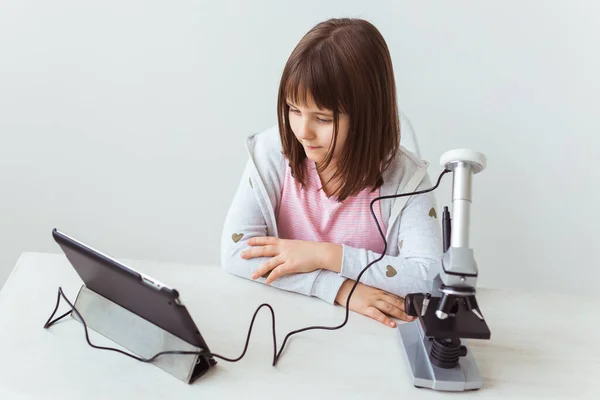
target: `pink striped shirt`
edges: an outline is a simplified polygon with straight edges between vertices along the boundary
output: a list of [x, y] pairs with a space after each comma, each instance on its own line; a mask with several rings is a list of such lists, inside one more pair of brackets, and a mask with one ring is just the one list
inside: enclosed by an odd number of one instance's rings
[[[321, 183], [315, 163], [306, 158], [307, 174], [306, 184], [304, 188], [291, 176], [291, 168], [287, 164], [285, 173], [277, 219], [279, 237], [283, 239], [289, 239], [335, 243], [368, 250], [381, 254], [383, 250], [383, 241], [370, 211], [370, 204], [373, 199], [379, 196], [379, 190], [372, 191], [368, 189], [364, 190], [357, 195], [347, 198], [344, 202], [338, 203], [334, 197], [329, 198], [321, 188]], [[373, 204], [373, 209], [385, 236], [386, 227], [382, 220], [379, 200]]]

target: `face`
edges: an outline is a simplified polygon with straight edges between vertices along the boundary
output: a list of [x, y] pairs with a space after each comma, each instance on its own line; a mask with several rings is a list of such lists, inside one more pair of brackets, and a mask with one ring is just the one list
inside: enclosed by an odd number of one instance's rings
[[[303, 145], [307, 158], [314, 162], [319, 163], [325, 159], [332, 144], [334, 131], [333, 114], [332, 110], [319, 109], [313, 101], [311, 97], [307, 95], [307, 104], [295, 104], [288, 100], [287, 103], [289, 107], [289, 120], [291, 128], [298, 141]], [[338, 133], [336, 146], [333, 153], [332, 162], [336, 160], [343, 151], [348, 134], [349, 124], [349, 117], [345, 114], [339, 114], [339, 120]]]

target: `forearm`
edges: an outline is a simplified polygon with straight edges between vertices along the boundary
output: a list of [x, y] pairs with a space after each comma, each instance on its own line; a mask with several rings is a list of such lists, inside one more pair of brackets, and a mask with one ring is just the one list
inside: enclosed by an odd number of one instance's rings
[[332, 272], [339, 273], [341, 270], [343, 254], [343, 246], [335, 243], [327, 242], [320, 243], [321, 249], [321, 263], [318, 267]]
[[[416, 256], [394, 256], [386, 255], [381, 259], [381, 254], [363, 249], [332, 243], [324, 243], [318, 242], [315, 250], [317, 254], [318, 267], [328, 272], [333, 273], [355, 282], [364, 268], [373, 263], [361, 277], [360, 283], [377, 288], [402, 296], [412, 292], [421, 292], [426, 290], [426, 281], [429, 270], [432, 264], [439, 261], [436, 257], [437, 253], [433, 251], [426, 255]], [[434, 235], [430, 240], [435, 244], [437, 239]], [[380, 262], [372, 263], [380, 258]]]
[[[273, 281], [268, 285], [284, 290], [294, 292], [305, 295], [317, 297], [331, 304], [335, 303], [335, 298], [341, 285], [346, 279], [338, 274], [324, 269], [317, 269], [311, 272], [285, 275]], [[260, 266], [271, 257], [261, 257], [249, 259], [245, 259], [241, 258], [240, 253], [248, 247], [240, 240], [237, 245], [226, 244], [228, 238], [225, 236], [223, 240], [222, 264], [227, 271], [233, 274], [250, 280], [252, 275]], [[266, 274], [254, 280], [264, 284], [266, 279]]]
[[348, 246], [343, 246], [343, 252], [340, 275], [349, 279], [356, 280], [363, 269], [376, 260], [381, 258], [381, 260], [371, 265], [360, 278], [359, 282], [403, 297], [409, 293], [427, 291], [426, 281], [429, 269], [436, 259], [427, 257], [406, 257], [385, 255], [382, 259], [380, 254], [368, 250], [355, 248]]
[[349, 294], [356, 281], [351, 279], [346, 279], [340, 287], [337, 294], [335, 299], [335, 303], [340, 304], [338, 305], [346, 306]]

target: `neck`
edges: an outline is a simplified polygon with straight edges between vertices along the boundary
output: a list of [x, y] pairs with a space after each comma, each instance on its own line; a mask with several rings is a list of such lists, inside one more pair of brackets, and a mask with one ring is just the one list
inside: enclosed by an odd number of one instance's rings
[[331, 180], [335, 172], [335, 167], [331, 164], [323, 171], [317, 171], [319, 176], [322, 187], [325, 193], [329, 196], [336, 191], [339, 187], [339, 182], [336, 180]]

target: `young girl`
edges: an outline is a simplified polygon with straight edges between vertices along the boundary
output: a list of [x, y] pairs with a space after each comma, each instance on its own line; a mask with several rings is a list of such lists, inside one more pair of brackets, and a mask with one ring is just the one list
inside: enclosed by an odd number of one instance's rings
[[[372, 261], [382, 256], [384, 244], [370, 209], [370, 203], [376, 197], [431, 188], [426, 163], [400, 145], [401, 132], [405, 129], [405, 122], [397, 108], [394, 73], [387, 46], [379, 31], [367, 21], [356, 19], [331, 19], [317, 25], [304, 36], [292, 53], [283, 71], [278, 94], [278, 125], [261, 133], [251, 135], [247, 140], [249, 159], [225, 220], [221, 248], [222, 265], [228, 272], [282, 289], [320, 298], [328, 303], [345, 305], [349, 293], [359, 273]], [[426, 279], [430, 265], [440, 259], [442, 248], [434, 195], [430, 193], [376, 201], [373, 208], [388, 244], [384, 258], [365, 271], [350, 300], [349, 308], [392, 327], [397, 326], [391, 317], [409, 321], [413, 319], [405, 314], [403, 297], [408, 293], [427, 291]]]

